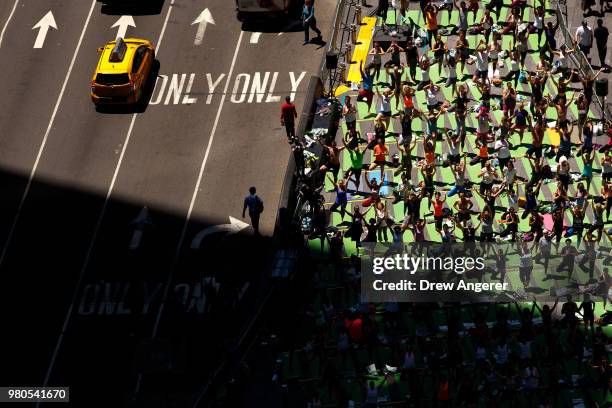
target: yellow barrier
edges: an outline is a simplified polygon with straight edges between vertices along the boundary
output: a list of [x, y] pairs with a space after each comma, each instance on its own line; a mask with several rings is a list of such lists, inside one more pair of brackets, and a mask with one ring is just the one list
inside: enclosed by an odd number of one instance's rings
[[354, 50], [352, 60], [353, 63], [350, 66], [348, 77], [348, 81], [357, 83], [361, 81], [361, 74], [359, 68], [360, 62], [363, 62], [365, 67], [367, 55], [369, 51], [373, 33], [377, 19], [376, 17], [365, 17], [362, 21], [357, 39], [357, 43]]

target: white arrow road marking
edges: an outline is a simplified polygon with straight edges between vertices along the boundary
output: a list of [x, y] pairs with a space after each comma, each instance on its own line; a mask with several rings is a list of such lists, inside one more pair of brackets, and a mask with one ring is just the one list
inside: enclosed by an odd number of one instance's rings
[[125, 38], [126, 33], [129, 26], [134, 27], [136, 27], [135, 21], [131, 15], [123, 15], [110, 27], [112, 28], [119, 27], [118, 30], [116, 38]]
[[192, 23], [191, 25], [198, 24], [198, 28], [194, 42], [194, 45], [201, 45], [202, 43], [206, 27], [209, 23], [214, 25], [216, 24], [208, 8], [205, 8], [199, 15]]
[[1, 48], [3, 38], [6, 30], [14, 14], [19, 1], [20, 0], [15, 0], [13, 7], [5, 23], [1, 32], [0, 33], [0, 46]]
[[140, 245], [144, 231], [147, 226], [152, 225], [152, 222], [150, 217], [148, 207], [144, 206], [137, 217], [133, 220], [131, 224], [135, 226], [134, 232], [130, 244], [130, 249], [133, 250], [137, 249]]
[[253, 44], [257, 44], [259, 41], [261, 34], [261, 32], [253, 32], [251, 35], [250, 39], [250, 43]]
[[42, 48], [47, 34], [50, 27], [57, 30], [57, 26], [52, 11], [50, 11], [31, 29], [39, 29], [39, 31], [34, 44], [33, 48]]
[[227, 235], [232, 235], [237, 233], [250, 226], [246, 223], [233, 217], [229, 216], [230, 224], [223, 224], [210, 227], [204, 229], [197, 234], [192, 241], [191, 248], [196, 249], [200, 248], [202, 240], [206, 237], [212, 234], [220, 232], [227, 232]]

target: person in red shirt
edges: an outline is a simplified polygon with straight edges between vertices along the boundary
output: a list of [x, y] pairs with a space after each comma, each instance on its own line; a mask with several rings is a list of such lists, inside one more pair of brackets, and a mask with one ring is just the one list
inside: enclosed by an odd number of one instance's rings
[[440, 191], [436, 191], [433, 199], [430, 198], [431, 203], [433, 204], [434, 210], [435, 227], [438, 232], [441, 232], [444, 218], [443, 211], [446, 198], [446, 194], [442, 200]]
[[378, 138], [378, 142], [373, 149], [375, 161], [371, 164], [369, 168], [370, 171], [374, 170], [376, 167], [380, 167], [381, 171], [381, 175], [384, 175], [384, 170], [386, 162], [386, 158], [389, 154], [389, 150], [385, 144], [384, 138], [380, 137], [382, 138]]
[[345, 318], [345, 327], [347, 328], [349, 337], [353, 343], [360, 343], [363, 337], [362, 324], [362, 319], [357, 316], [353, 318]]
[[291, 103], [291, 100], [289, 96], [285, 96], [285, 103], [281, 107], [281, 118], [280, 116], [281, 125], [286, 128], [287, 137], [290, 143], [292, 143], [296, 137], [295, 132], [295, 118], [297, 118], [297, 114], [295, 105]]

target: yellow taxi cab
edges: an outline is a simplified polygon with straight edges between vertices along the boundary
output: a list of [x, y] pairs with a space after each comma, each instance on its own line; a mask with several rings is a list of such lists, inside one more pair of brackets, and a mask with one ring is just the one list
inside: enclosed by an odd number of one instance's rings
[[105, 46], [98, 49], [101, 54], [91, 82], [91, 98], [95, 105], [110, 104], [134, 104], [140, 100], [147, 82], [155, 57], [155, 50], [151, 42], [142, 39], [130, 38], [118, 38], [114, 41], [108, 42]]

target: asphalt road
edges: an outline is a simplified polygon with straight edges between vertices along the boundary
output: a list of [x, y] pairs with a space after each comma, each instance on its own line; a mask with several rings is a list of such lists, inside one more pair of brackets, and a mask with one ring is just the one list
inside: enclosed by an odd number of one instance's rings
[[[5, 328], [0, 356], [0, 385], [71, 386], [73, 406], [118, 406], [134, 400], [151, 407], [150, 399], [172, 406], [186, 406], [197, 395], [209, 369], [213, 367], [242, 322], [211, 318], [203, 296], [203, 278], [211, 276], [237, 290], [226, 298], [241, 300], [222, 306], [231, 311], [240, 302], [252, 302], [269, 242], [249, 238], [250, 229], [242, 230], [243, 237], [224, 239], [224, 233], [207, 236], [199, 250], [191, 248], [194, 237], [206, 227], [228, 223], [230, 216], [240, 219], [243, 199], [249, 186], [256, 185], [267, 206], [261, 223], [264, 235], [272, 232], [285, 170], [290, 152], [278, 120], [280, 100], [293, 92], [300, 110], [309, 77], [317, 73], [324, 49], [314, 45], [302, 46], [302, 32], [270, 32], [254, 36], [236, 20], [233, 1], [168, 0], [148, 3], [146, 9], [138, 1], [121, 9], [104, 6], [94, 0], [8, 0], [0, 3], [0, 29], [4, 29], [0, 50], [0, 88], [4, 90], [0, 112], [0, 182], [3, 188], [0, 204], [0, 315]], [[133, 15], [136, 27], [128, 27], [127, 36], [147, 38], [156, 46], [160, 72], [148, 106], [142, 111], [119, 109], [96, 111], [89, 98], [89, 83], [98, 58], [97, 48], [115, 37], [118, 28], [111, 28], [121, 15]], [[58, 29], [50, 29], [41, 48], [32, 48], [40, 31], [31, 28], [51, 10]], [[216, 23], [207, 25], [201, 45], [194, 45], [197, 27], [191, 23], [207, 7]], [[331, 1], [317, 6], [318, 23], [327, 39], [334, 6]], [[148, 212], [142, 223], [134, 222], [145, 206]]]

